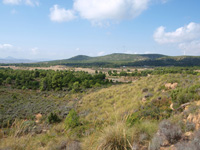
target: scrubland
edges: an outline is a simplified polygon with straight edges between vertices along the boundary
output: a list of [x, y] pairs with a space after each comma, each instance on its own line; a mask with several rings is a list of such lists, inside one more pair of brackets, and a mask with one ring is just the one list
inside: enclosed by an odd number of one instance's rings
[[[149, 149], [153, 150], [164, 149], [200, 149], [199, 140], [200, 142], [199, 122], [199, 110], [200, 106], [198, 101], [200, 100], [200, 76], [198, 75], [175, 73], [177, 74], [151, 75], [144, 77], [140, 77], [130, 83], [116, 84], [108, 86], [100, 86], [77, 92], [57, 91], [46, 91], [23, 89], [13, 89], [10, 87], [1, 87], [0, 92], [0, 98], [1, 102], [0, 107], [1, 116], [0, 145], [0, 150], [82, 150], [132, 150]], [[9, 118], [12, 120], [9, 123]]]

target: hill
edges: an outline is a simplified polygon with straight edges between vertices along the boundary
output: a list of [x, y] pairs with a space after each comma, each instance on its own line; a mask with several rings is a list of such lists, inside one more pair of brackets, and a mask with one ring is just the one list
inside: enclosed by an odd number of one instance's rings
[[[68, 93], [65, 91], [59, 91], [55, 92], [49, 91], [42, 92], [30, 90], [9, 89], [5, 87], [0, 89], [0, 98], [4, 102], [0, 105], [1, 111], [7, 112], [6, 118], [17, 117], [19, 113], [23, 115], [28, 113], [31, 116], [24, 119], [15, 121], [12, 128], [2, 128], [0, 135], [1, 140], [0, 145], [0, 149], [5, 149], [28, 150], [32, 149], [37, 150], [41, 149], [48, 150], [52, 150], [73, 149], [75, 146], [77, 150], [93, 150], [97, 149], [101, 150], [124, 149], [130, 150], [134, 148], [155, 150], [162, 149], [171, 149], [171, 145], [178, 149], [198, 149], [199, 144], [195, 145], [194, 141], [199, 142], [200, 138], [198, 130], [199, 123], [192, 119], [199, 121], [199, 111], [200, 105], [198, 104], [200, 87], [199, 75], [179, 74], [166, 74], [139, 78], [132, 83], [128, 84], [119, 84], [104, 88], [92, 89], [88, 91], [80, 93]], [[60, 118], [62, 115], [62, 110], [68, 117], [62, 119], [63, 121], [59, 123], [53, 123], [47, 122], [50, 117], [44, 114], [49, 112], [56, 113]], [[177, 86], [173, 87], [165, 86], [172, 83]], [[187, 109], [179, 106], [187, 104]], [[13, 111], [9, 106], [15, 107]], [[43, 117], [38, 119], [38, 115]], [[54, 120], [57, 117], [53, 116]]]
[[14, 58], [9, 56], [9, 57], [4, 58], [0, 58], [0, 63], [8, 64], [13, 63], [32, 63], [37, 62], [37, 61], [26, 59], [20, 59]]
[[115, 53], [113, 54], [96, 57], [91, 57], [83, 55], [76, 56], [69, 59], [60, 60], [45, 62], [45, 64], [53, 65], [57, 65], [60, 64], [60, 65], [84, 67], [120, 67], [124, 66], [137, 67], [152, 66], [150, 67], [157, 66], [200, 66], [200, 57], [198, 56], [169, 56], [158, 54], [127, 54]]
[[59, 65], [63, 65], [73, 67], [99, 67], [110, 68], [110, 67], [114, 68], [126, 66], [133, 67], [156, 67], [161, 66], [159, 67], [170, 66], [183, 66], [181, 67], [190, 66], [200, 66], [200, 56], [169, 56], [158, 54], [129, 54], [116, 53], [104, 56], [92, 57], [84, 55], [79, 55], [68, 59], [49, 61], [45, 61], [36, 63], [32, 63], [28, 62], [26, 63], [18, 61], [12, 62], [14, 63], [8, 62], [0, 65], [10, 65], [21, 66], [25, 66], [29, 67], [30, 66], [35, 67], [35, 66], [39, 67], [50, 66]]
[[125, 62], [129, 61], [132, 62], [141, 60], [154, 59], [165, 57], [165, 55], [157, 54], [126, 54], [118, 53], [114, 53], [112, 54], [111, 54], [103, 56], [95, 57], [91, 57], [84, 55], [80, 55], [73, 57], [69, 59], [60, 60], [52, 61], [50, 62], [53, 63], [59, 61], [59, 62], [64, 63], [79, 62], [83, 63], [100, 62]]

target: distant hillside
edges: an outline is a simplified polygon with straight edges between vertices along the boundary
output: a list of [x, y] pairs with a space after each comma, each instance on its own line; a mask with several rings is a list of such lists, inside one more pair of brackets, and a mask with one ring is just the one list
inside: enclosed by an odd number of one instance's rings
[[71, 58], [69, 59], [59, 60], [48, 62], [49, 63], [58, 63], [58, 62], [63, 64], [66, 63], [95, 63], [100, 62], [105, 63], [109, 63], [130, 62], [140, 61], [142, 60], [155, 59], [159, 58], [166, 57], [165, 55], [157, 54], [127, 54], [116, 53], [112, 54], [103, 56], [95, 57], [91, 57], [83, 55], [79, 55]]
[[[92, 58], [93, 57], [91, 57], [84, 55], [80, 55], [73, 57], [67, 60], [70, 61], [77, 61], [88, 60]], [[65, 61], [64, 59], [63, 61]]]
[[9, 57], [4, 58], [0, 58], [0, 63], [6, 64], [15, 63], [33, 63], [38, 61], [35, 61], [27, 59], [20, 59], [14, 58], [9, 56]]
[[79, 55], [68, 59], [49, 61], [35, 63], [28, 61], [22, 61], [21, 59], [21, 63], [20, 65], [20, 60], [12, 62], [8, 61], [7, 63], [5, 60], [2, 63], [0, 58], [0, 60], [1, 65], [6, 65], [27, 66], [35, 66], [39, 67], [42, 66], [63, 65], [74, 67], [120, 67], [124, 66], [137, 67], [148, 67], [171, 66], [200, 66], [200, 56], [169, 56], [158, 54], [129, 54], [115, 53], [113, 54], [96, 57], [91, 57], [84, 55]]
[[122, 61], [126, 61], [124, 62], [130, 61], [130, 62], [142, 60], [153, 59], [164, 57], [166, 55], [154, 54], [125, 54], [115, 53], [113, 54], [112, 54], [104, 56], [97, 57], [93, 58], [93, 61], [98, 60], [96, 61], [101, 61], [105, 62], [106, 61], [111, 62]]

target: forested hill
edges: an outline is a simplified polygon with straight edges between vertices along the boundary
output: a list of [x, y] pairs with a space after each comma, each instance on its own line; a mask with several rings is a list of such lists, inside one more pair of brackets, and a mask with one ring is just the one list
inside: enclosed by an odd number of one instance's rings
[[129, 54], [116, 53], [107, 55], [104, 56], [92, 57], [84, 55], [79, 55], [68, 59], [49, 61], [37, 63], [21, 64], [0, 64], [3, 65], [7, 65], [26, 66], [46, 66], [59, 65], [63, 65], [75, 67], [120, 67], [125, 66], [138, 67], [151, 66], [149, 67], [160, 66], [200, 66], [200, 56], [169, 56], [158, 54]]
[[84, 63], [93, 62], [131, 62], [143, 60], [154, 59], [165, 57], [166, 57], [165, 55], [157, 54], [127, 54], [117, 53], [113, 53], [115, 54], [111, 54], [103, 56], [95, 57], [91, 57], [83, 55], [79, 55], [71, 58], [70, 59], [66, 59], [62, 60], [51, 61], [51, 63], [54, 62], [68, 63], [73, 62], [80, 62]]
[[58, 60], [46, 62], [46, 64], [53, 65], [65, 65], [70, 66], [89, 67], [94, 67], [92, 66], [101, 67], [112, 67], [131, 66], [140, 66], [138, 67], [147, 66], [200, 66], [200, 56], [169, 56], [158, 54], [127, 54], [115, 53], [113, 54], [96, 57], [91, 57], [84, 55], [80, 55], [70, 58], [71, 59]]

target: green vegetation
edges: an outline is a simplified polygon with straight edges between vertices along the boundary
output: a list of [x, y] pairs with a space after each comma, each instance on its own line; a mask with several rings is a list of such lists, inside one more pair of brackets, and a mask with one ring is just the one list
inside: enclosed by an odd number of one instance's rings
[[[116, 70], [112, 71], [108, 69], [108, 75], [112, 77], [121, 78], [125, 76], [136, 77], [134, 81], [130, 83], [126, 83], [114, 84], [107, 79], [106, 75], [97, 69], [93, 75], [86, 72], [41, 70], [28, 71], [22, 70], [0, 69], [0, 101], [0, 124], [1, 128], [0, 133], [0, 149], [33, 150], [45, 149], [46, 150], [79, 149], [88, 150], [102, 149], [110, 150], [117, 149], [121, 150], [142, 149], [149, 149], [156, 150], [162, 147], [168, 148], [173, 144], [180, 149], [185, 145], [181, 143], [185, 136], [185, 132], [196, 132], [196, 123], [189, 121], [187, 116], [198, 115], [200, 106], [196, 104], [200, 99], [200, 83], [199, 74], [196, 67], [176, 67], [162, 68], [163, 67], [145, 70], [137, 68], [133, 71], [125, 69], [120, 72]], [[198, 149], [198, 145], [194, 142], [199, 140], [199, 134], [196, 134], [190, 142], [186, 142], [185, 147], [189, 148], [194, 147]], [[87, 56], [78, 59], [90, 59]]]
[[2, 66], [15, 65], [15, 66], [38, 67], [46, 66], [46, 67], [54, 65], [63, 65], [77, 67], [112, 67], [116, 68], [125, 66], [128, 67], [160, 67], [165, 66], [163, 67], [170, 66], [174, 66], [183, 67], [187, 66], [189, 67], [196, 66], [200, 66], [200, 57], [196, 56], [167, 56], [159, 54], [125, 54], [115, 53], [110, 55], [95, 57], [91, 57], [83, 55], [79, 55], [71, 58], [69, 59], [59, 60], [44, 62], [35, 63], [19, 64], [1, 64]]
[[53, 113], [51, 112], [47, 119], [48, 119], [48, 123], [52, 124], [53, 123], [59, 123], [61, 120], [56, 113]]
[[147, 69], [139, 71], [136, 68], [135, 71], [131, 72], [130, 71], [130, 70], [126, 72], [127, 71], [122, 70], [122, 71], [118, 73], [116, 70], [109, 70], [108, 73], [110, 76], [129, 76], [142, 77], [150, 75], [156, 75], [173, 74], [179, 74], [177, 73], [184, 74], [190, 74], [197, 75], [198, 73], [199, 72], [195, 71], [199, 69], [196, 67], [156, 67], [158, 68], [148, 69]]
[[71, 110], [70, 111], [65, 120], [65, 128], [68, 129], [72, 128], [72, 129], [80, 125], [79, 118], [79, 117], [75, 110], [73, 109]]
[[200, 66], [200, 57], [190, 56], [173, 56], [175, 57], [156, 54], [121, 54], [115, 53], [117, 54], [112, 54], [104, 56], [96, 57], [91, 57], [80, 55], [69, 59], [61, 60], [46, 62], [46, 64], [53, 65], [60, 65], [86, 67], [120, 67], [124, 66], [141, 67], [152, 66], [150, 67], [167, 66], [183, 66], [181, 67], [188, 66]]
[[20, 70], [4, 69], [0, 69], [0, 79], [1, 83], [0, 84], [6, 86], [11, 86], [12, 88], [23, 89], [31, 89], [35, 90], [39, 89], [42, 91], [48, 91], [53, 90], [58, 91], [63, 89], [68, 90], [73, 90], [74, 92], [78, 92], [84, 89], [93, 87], [99, 85], [105, 85], [109, 83], [109, 80], [105, 80], [106, 75], [101, 72], [98, 73], [94, 75], [92, 75], [86, 72], [80, 71], [81, 72], [70, 71], [66, 71], [38, 70], [31, 71], [25, 70]]

